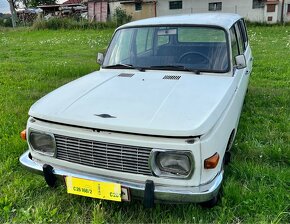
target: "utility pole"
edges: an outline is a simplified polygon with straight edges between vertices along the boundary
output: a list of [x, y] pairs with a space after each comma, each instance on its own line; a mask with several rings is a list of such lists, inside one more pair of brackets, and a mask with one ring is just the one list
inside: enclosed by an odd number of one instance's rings
[[13, 28], [17, 27], [16, 26], [16, 23], [17, 17], [15, 8], [13, 2], [13, 0], [7, 0], [9, 4], [11, 13], [12, 23]]
[[281, 23], [284, 23], [284, 6], [285, 0], [282, 0], [281, 14]]

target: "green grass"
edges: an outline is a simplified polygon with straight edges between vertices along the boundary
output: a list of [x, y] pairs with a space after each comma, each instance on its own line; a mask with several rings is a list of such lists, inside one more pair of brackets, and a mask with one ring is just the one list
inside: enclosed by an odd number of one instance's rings
[[41, 176], [33, 175], [21, 167], [18, 161], [19, 156], [27, 149], [26, 143], [19, 138], [19, 132], [25, 128], [29, 108], [38, 99], [52, 90], [76, 78], [98, 69], [98, 65], [95, 63], [96, 53], [101, 50], [107, 45], [112, 34], [113, 30], [66, 30], [50, 31], [46, 30], [32, 31], [26, 29], [8, 30], [0, 30], [0, 178], [0, 223], [108, 223], [131, 222], [184, 223], [287, 223], [290, 219], [289, 207], [290, 173], [289, 121], [290, 89], [290, 26], [283, 26], [263, 27], [255, 26], [248, 29], [254, 57], [254, 68], [245, 102], [237, 136], [234, 146], [232, 163], [227, 167], [223, 184], [223, 197], [220, 203], [212, 209], [202, 209], [199, 205], [191, 204], [174, 205], [166, 204], [157, 205], [154, 209], [145, 210], [139, 200], [131, 203], [119, 203], [104, 201], [71, 195], [67, 195], [65, 187], [61, 186], [55, 189], [48, 188]]
[[95, 29], [112, 28], [116, 27], [116, 23], [114, 22], [99, 22], [84, 20], [77, 21], [77, 20], [70, 18], [52, 18], [48, 20], [38, 20], [34, 21], [32, 28], [35, 29], [39, 30], [44, 29], [56, 30], [61, 29]]

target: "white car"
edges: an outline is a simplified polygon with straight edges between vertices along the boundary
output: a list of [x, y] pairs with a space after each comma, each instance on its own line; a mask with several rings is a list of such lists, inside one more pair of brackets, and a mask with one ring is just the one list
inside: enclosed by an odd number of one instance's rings
[[27, 138], [29, 150], [20, 157], [20, 163], [32, 171], [43, 174], [48, 186], [55, 186], [58, 180], [64, 180], [68, 193], [116, 201], [128, 201], [134, 198], [142, 199], [146, 207], [152, 207], [155, 202], [192, 202], [211, 207], [217, 203], [219, 190], [222, 184], [224, 164], [229, 160], [229, 151], [235, 136], [252, 66], [252, 56], [244, 21], [238, 14], [192, 14], [145, 19], [125, 24], [116, 30], [105, 56], [98, 54], [98, 62], [102, 64], [101, 70], [84, 76], [53, 91], [35, 103], [30, 109], [27, 127], [22, 133], [22, 138]]

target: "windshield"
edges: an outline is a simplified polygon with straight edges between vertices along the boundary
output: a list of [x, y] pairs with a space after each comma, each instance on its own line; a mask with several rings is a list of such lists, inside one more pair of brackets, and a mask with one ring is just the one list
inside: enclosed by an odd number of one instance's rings
[[151, 69], [168, 69], [175, 70], [178, 68], [184, 70], [191, 70], [213, 72], [226, 72], [229, 67], [229, 60], [227, 46], [227, 40], [225, 31], [221, 29], [212, 27], [197, 27], [179, 26], [177, 27], [159, 26], [141, 27], [120, 29], [115, 34], [109, 47], [103, 64], [103, 68], [128, 68]]

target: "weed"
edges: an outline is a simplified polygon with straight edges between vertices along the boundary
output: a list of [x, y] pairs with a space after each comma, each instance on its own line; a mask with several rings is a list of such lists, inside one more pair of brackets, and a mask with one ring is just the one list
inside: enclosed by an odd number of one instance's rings
[[206, 210], [195, 204], [172, 205], [168, 204], [157, 204], [154, 209], [144, 210], [141, 202], [122, 203], [103, 201], [67, 194], [64, 185], [54, 189], [47, 187], [42, 177], [31, 174], [21, 167], [18, 160], [19, 156], [27, 149], [27, 145], [19, 137], [19, 132], [24, 129], [28, 117], [27, 113], [31, 105], [38, 99], [54, 89], [68, 82], [98, 69], [95, 59], [96, 53], [107, 46], [114, 29], [82, 30], [48, 30], [10, 29], [0, 30], [0, 177], [0, 223], [106, 223], [123, 223], [127, 222], [140, 223], [267, 223], [285, 223], [290, 221], [289, 171], [290, 149], [289, 145], [290, 65], [290, 26], [249, 26], [249, 35], [254, 57], [254, 65], [236, 139], [232, 150], [232, 163], [227, 167], [223, 184], [223, 197], [220, 203], [214, 208]]
[[101, 29], [114, 28], [116, 27], [116, 23], [112, 22], [90, 22], [87, 20], [82, 20], [78, 21], [74, 19], [70, 18], [52, 18], [48, 20], [41, 19], [37, 20], [33, 23], [32, 29], [40, 30], [41, 29], [49, 29], [53, 30], [62, 29]]

